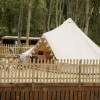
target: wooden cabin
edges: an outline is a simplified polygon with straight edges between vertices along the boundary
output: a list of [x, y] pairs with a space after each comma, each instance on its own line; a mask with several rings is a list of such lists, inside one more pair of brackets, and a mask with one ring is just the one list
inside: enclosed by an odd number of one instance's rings
[[[18, 42], [18, 36], [3, 36], [1, 39], [3, 44], [15, 44], [16, 42], [17, 40]], [[29, 45], [35, 45], [38, 41], [40, 38], [41, 37], [29, 37]], [[24, 44], [26, 43], [26, 37], [21, 37], [21, 43]]]

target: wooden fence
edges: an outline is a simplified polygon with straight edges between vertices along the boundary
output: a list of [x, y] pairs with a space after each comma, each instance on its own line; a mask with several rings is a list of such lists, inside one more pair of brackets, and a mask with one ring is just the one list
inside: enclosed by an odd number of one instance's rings
[[7, 84], [0, 84], [0, 100], [100, 100], [100, 84], [90, 83], [83, 83], [81, 84], [81, 88], [79, 88], [77, 83], [49, 83], [34, 83], [34, 87], [33, 88], [31, 83], [17, 84], [19, 83], [15, 84], [11, 84], [5, 83]]
[[[34, 46], [32, 45], [28, 46], [24, 45], [20, 45], [10, 44], [0, 44], [0, 56], [3, 55], [7, 55], [16, 54], [14, 55], [18, 54], [23, 53], [32, 47]], [[13, 50], [13, 52], [9, 52], [11, 51], [8, 49], [12, 48]]]
[[90, 60], [71, 60], [72, 59], [68, 60], [69, 59], [62, 61], [64, 60], [59, 60], [35, 59], [33, 61], [29, 58], [28, 57], [25, 61], [24, 58], [22, 61], [21, 59], [16, 57], [10, 58], [11, 57], [5, 58], [1, 57], [0, 60], [0, 83], [32, 83], [30, 82], [39, 83], [73, 83], [78, 83], [80, 84], [81, 82], [86, 83], [84, 82], [89, 82], [94, 83], [92, 82], [99, 83], [100, 83], [100, 61], [96, 60], [97, 61], [93, 60], [94, 61]]

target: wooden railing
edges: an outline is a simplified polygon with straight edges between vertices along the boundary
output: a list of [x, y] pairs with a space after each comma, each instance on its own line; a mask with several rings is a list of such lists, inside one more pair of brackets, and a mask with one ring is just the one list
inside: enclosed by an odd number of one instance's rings
[[[32, 47], [34, 46], [32, 45], [28, 46], [24, 45], [20, 45], [10, 44], [0, 44], [0, 56], [7, 55], [16, 54], [14, 55], [18, 54], [23, 53]], [[14, 51], [10, 52], [9, 48], [10, 50], [10, 48]]]
[[30, 82], [28, 83], [34, 82], [38, 83], [41, 82], [46, 83], [44, 82], [53, 83], [59, 83], [63, 82], [64, 83], [66, 82], [71, 83], [71, 82], [75, 83], [88, 82], [93, 82], [100, 83], [100, 61], [96, 60], [97, 61], [93, 60], [94, 61], [90, 60], [91, 61], [86, 60], [82, 61], [82, 60], [64, 60], [56, 60], [36, 59], [38, 60], [34, 59], [33, 61], [29, 58], [28, 57], [25, 61], [24, 58], [22, 61], [20, 58], [16, 57], [10, 57], [6, 58], [2, 57], [0, 59], [0, 83], [19, 83]]

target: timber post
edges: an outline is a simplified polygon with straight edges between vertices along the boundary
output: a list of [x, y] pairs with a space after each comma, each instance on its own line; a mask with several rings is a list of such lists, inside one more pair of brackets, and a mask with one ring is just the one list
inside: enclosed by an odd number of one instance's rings
[[34, 82], [32, 82], [32, 91], [34, 91]]
[[78, 82], [79, 88], [78, 88], [80, 91], [81, 83], [81, 70], [82, 60], [80, 60], [79, 63], [79, 77]]
[[32, 91], [34, 91], [34, 83], [35, 71], [35, 59], [33, 59], [32, 72]]

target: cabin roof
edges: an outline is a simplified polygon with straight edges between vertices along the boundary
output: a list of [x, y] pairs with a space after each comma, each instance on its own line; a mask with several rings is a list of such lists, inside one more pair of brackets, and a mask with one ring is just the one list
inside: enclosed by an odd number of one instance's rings
[[[12, 39], [17, 40], [18, 38], [18, 36], [3, 36], [2, 39]], [[39, 40], [41, 38], [39, 37], [29, 37], [29, 40]], [[22, 35], [21, 40], [26, 40], [26, 37], [23, 37]]]

